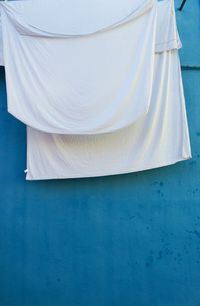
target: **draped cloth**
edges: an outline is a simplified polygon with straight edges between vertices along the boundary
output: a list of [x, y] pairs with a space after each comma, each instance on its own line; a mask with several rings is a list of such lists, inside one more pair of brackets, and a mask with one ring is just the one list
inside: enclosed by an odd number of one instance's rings
[[[27, 124], [27, 180], [86, 177], [110, 175], [144, 170], [168, 165], [183, 160], [191, 158], [191, 152], [178, 50], [181, 46], [176, 24], [173, 0], [155, 1], [117, 1], [93, 1], [87, 0], [87, 4], [75, 1], [75, 6], [69, 3], [40, 0], [1, 4], [4, 52], [8, 98], [8, 109], [15, 116]], [[60, 18], [52, 18], [56, 11]], [[62, 10], [60, 4], [64, 5], [66, 10]]]
[[177, 50], [171, 50], [155, 56], [155, 70], [151, 105], [148, 114], [144, 116], [131, 126], [120, 130], [112, 134], [100, 135], [92, 135], [78, 136], [62, 135], [43, 133], [37, 130], [30, 128], [27, 129], [28, 150], [27, 153], [27, 179], [42, 179], [99, 176], [132, 172], [169, 165], [181, 160], [187, 159], [191, 156], [182, 85], [180, 81], [180, 68]]
[[6, 78], [8, 97], [8, 111], [27, 125], [39, 130], [50, 133], [67, 134], [96, 134], [109, 133], [125, 127], [136, 121], [139, 117], [148, 112], [152, 87], [157, 7], [155, 0], [100, 0], [70, 1], [35, 0], [31, 1], [1, 2], [1, 9], [3, 32], [4, 58], [6, 69]]
[[158, 15], [156, 37], [156, 52], [154, 56], [154, 68], [152, 92], [149, 111], [130, 126], [113, 133], [101, 135], [61, 135], [44, 133], [32, 128], [27, 128], [27, 144], [28, 148], [27, 153], [27, 180], [42, 179], [86, 177], [110, 175], [144, 170], [169, 165], [191, 157], [191, 152], [181, 74], [178, 50], [181, 46], [176, 27], [173, 2], [168, 0], [158, 3]]
[[3, 51], [3, 47], [2, 32], [1, 17], [0, 15], [0, 66], [4, 66], [4, 62]]

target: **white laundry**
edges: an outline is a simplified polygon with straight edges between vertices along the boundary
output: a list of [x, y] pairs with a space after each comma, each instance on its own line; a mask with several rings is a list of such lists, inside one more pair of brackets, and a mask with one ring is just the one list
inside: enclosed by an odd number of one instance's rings
[[[169, 165], [191, 157], [191, 153], [186, 114], [178, 51], [181, 44], [177, 33], [174, 15], [173, 1], [169, 0], [165, 0], [158, 3], [158, 11], [157, 46], [159, 47], [155, 56], [153, 85], [150, 105], [148, 113], [143, 115], [139, 120], [130, 126], [110, 134], [100, 135], [62, 135], [43, 133], [39, 131], [28, 127], [27, 130], [27, 167], [28, 171], [26, 176], [27, 180], [66, 178], [100, 176], [118, 174], [144, 170]], [[165, 42], [162, 46], [162, 53], [160, 47], [158, 42]], [[165, 32], [167, 28], [167, 35]]]
[[3, 45], [2, 34], [1, 19], [1, 15], [0, 17], [0, 66], [4, 66], [3, 51]]
[[[35, 123], [42, 122], [44, 126], [36, 129], [27, 126], [27, 165], [26, 176], [27, 180], [99, 176], [117, 174], [149, 169], [167, 165], [190, 158], [191, 153], [180, 67], [178, 52], [181, 43], [177, 32], [173, 0], [166, 0], [156, 3], [152, 1], [124, 1], [117, 6], [113, 1], [104, 2], [98, 2], [98, 10], [93, 6], [94, 2], [87, 2], [90, 6], [90, 12], [81, 1], [78, 12], [70, 2], [65, 3], [71, 11], [66, 21], [66, 11], [59, 10], [59, 6], [62, 2], [48, 1], [48, 15], [43, 18], [47, 4], [46, 0], [39, 1], [35, 0], [26, 5], [22, 1], [3, 4], [4, 28], [4, 47], [8, 97], [10, 93], [8, 84], [22, 82], [16, 93], [14, 101], [12, 96], [8, 99], [9, 109], [13, 107], [18, 113], [25, 109], [25, 113], [34, 115], [30, 120], [36, 119]], [[135, 104], [130, 122], [127, 120], [129, 100], [122, 96], [123, 91], [117, 85], [121, 99], [116, 106], [121, 104], [124, 113], [119, 113], [115, 121], [110, 120], [110, 125], [101, 126], [102, 114], [98, 108], [94, 110], [94, 121], [90, 121], [87, 130], [83, 123], [83, 117], [79, 118], [80, 109], [77, 113], [74, 107], [74, 117], [66, 119], [79, 120], [80, 133], [89, 135], [74, 135], [79, 133], [78, 125], [72, 127], [72, 135], [63, 135], [64, 131], [57, 133], [64, 125], [58, 125], [56, 114], [46, 111], [41, 115], [45, 94], [49, 94], [54, 102], [61, 102], [57, 105], [59, 113], [67, 100], [63, 99], [63, 91], [61, 87], [55, 94], [56, 84], [53, 73], [56, 66], [50, 66], [45, 56], [45, 48], [49, 50], [52, 40], [67, 41], [91, 41], [101, 34], [103, 38], [110, 37], [116, 31], [116, 41], [120, 46], [124, 40], [128, 43], [128, 29], [130, 25], [135, 26], [137, 21], [145, 17], [150, 23], [150, 14], [152, 18], [151, 23], [152, 38], [149, 30], [145, 42], [151, 37], [152, 48], [155, 53], [152, 58], [145, 59], [148, 53], [144, 54], [145, 65], [134, 66], [136, 53], [129, 50], [129, 63], [124, 74], [139, 71], [149, 62], [153, 79], [144, 79], [146, 94], [146, 100], [134, 99], [138, 95], [144, 98], [141, 86], [138, 90], [135, 82], [131, 98]], [[41, 77], [52, 78], [48, 88], [42, 93], [44, 83], [39, 82], [37, 69], [40, 65], [45, 69]], [[21, 53], [7, 48], [13, 46], [12, 36], [7, 36], [10, 31], [18, 37], [14, 43], [21, 48]], [[0, 42], [0, 65], [4, 65], [3, 48]], [[39, 131], [48, 126], [54, 129], [54, 133], [47, 133]], [[85, 45], [80, 42], [80, 51], [77, 47], [77, 54], [86, 52]], [[26, 92], [26, 78], [29, 86], [35, 84], [31, 90]], [[52, 18], [58, 9], [61, 18]], [[113, 71], [110, 71], [111, 79], [116, 72], [113, 61]], [[110, 112], [113, 107], [109, 108], [106, 119], [111, 119]], [[38, 50], [42, 50], [42, 58], [36, 56]], [[78, 90], [87, 89], [84, 82]], [[138, 36], [138, 42], [144, 44], [143, 38]], [[99, 88], [103, 85], [99, 82], [98, 94], [102, 94]], [[107, 74], [105, 81], [111, 82]], [[114, 107], [116, 99], [109, 105]], [[84, 101], [74, 99], [78, 104]], [[104, 105], [108, 100], [99, 101]], [[79, 92], [79, 97], [83, 98], [83, 93]], [[124, 78], [126, 86], [129, 79]], [[94, 46], [90, 43], [87, 50]], [[150, 101], [147, 97], [150, 89]], [[137, 84], [142, 84], [142, 77]], [[56, 60], [59, 49], [55, 53]], [[31, 57], [34, 63], [29, 63]], [[48, 121], [43, 119], [48, 115]], [[125, 63], [120, 61], [121, 67]], [[123, 35], [118, 35], [121, 30]], [[124, 121], [119, 120], [124, 116]], [[106, 134], [100, 134], [103, 130]], [[128, 86], [123, 88], [128, 90]], [[129, 84], [132, 82], [130, 77]], [[70, 103], [66, 104], [71, 107]]]
[[0, 2], [2, 19], [4, 54], [8, 100], [8, 111], [27, 125], [45, 132], [63, 134], [101, 134], [115, 131], [131, 124], [148, 111], [152, 87], [154, 59], [157, 4], [156, 0], [100, 0], [70, 1], [36, 0], [32, 1]]
[[174, 7], [174, 1], [172, 0], [166, 0], [158, 2], [158, 13], [157, 11], [158, 16], [157, 20], [156, 43], [155, 51], [157, 52], [161, 52], [174, 49], [178, 49], [182, 47], [178, 33], [176, 23], [176, 19]]
[[[174, 11], [172, 5], [172, 1], [168, 0], [160, 2], [157, 8], [159, 17], [157, 20], [157, 29], [160, 29], [156, 33], [156, 40], [155, 51], [158, 52], [166, 51], [166, 49], [179, 48], [181, 47], [181, 43], [178, 34], [176, 26], [175, 17]], [[1, 23], [1, 17], [0, 20], [0, 66], [4, 66], [3, 53], [2, 28]], [[35, 18], [36, 16], [41, 18], [40, 23], [38, 26], [43, 28], [45, 32], [46, 28], [45, 20], [42, 14], [36, 14], [28, 12], [29, 17]], [[56, 5], [56, 7], [51, 7], [52, 21], [58, 21], [54, 18], [54, 13], [53, 9], [57, 9], [58, 2], [50, 3]], [[70, 22], [68, 22], [68, 26], [81, 26], [78, 21], [75, 25], [70, 18]], [[102, 28], [105, 30], [106, 25], [101, 24], [101, 27], [98, 23], [95, 28]], [[60, 30], [63, 34], [66, 28], [62, 29], [57, 29], [58, 33]], [[103, 18], [94, 20], [100, 22], [104, 20], [105, 16]], [[30, 5], [25, 8], [32, 11], [32, 7]], [[82, 30], [82, 28], [76, 29], [76, 33]], [[29, 36], [33, 32], [29, 29]], [[88, 23], [87, 26], [93, 25], [93, 23]], [[32, 21], [33, 23], [38, 21], [37, 19]], [[126, 6], [126, 1], [122, 3]], [[118, 15], [122, 12], [119, 10]], [[61, 21], [60, 28], [63, 24]], [[70, 1], [66, 4], [70, 5]], [[109, 11], [113, 13], [113, 9]], [[48, 35], [46, 31], [44, 34]], [[85, 4], [82, 1], [81, 4]], [[112, 4], [110, 1], [108, 4]], [[114, 8], [118, 8], [116, 5]], [[54, 26], [58, 26], [56, 23]], [[33, 31], [36, 31], [35, 27]], [[72, 34], [72, 29], [71, 30], [71, 36]], [[91, 2], [94, 3], [96, 2]], [[119, 20], [119, 15], [118, 18]], [[53, 27], [52, 30], [53, 32]], [[86, 28], [85, 31], [86, 32]]]
[[75, 136], [44, 133], [31, 128], [27, 128], [27, 167], [28, 171], [27, 176], [27, 180], [40, 179], [69, 178], [110, 175], [114, 174], [125, 173], [159, 167], [171, 164], [191, 157], [190, 146], [187, 124], [182, 86], [180, 76], [180, 71], [179, 60], [177, 50], [174, 50], [156, 54], [155, 74], [151, 105], [148, 114], [144, 116], [131, 126], [120, 130], [114, 133], [102, 135], [89, 135]]

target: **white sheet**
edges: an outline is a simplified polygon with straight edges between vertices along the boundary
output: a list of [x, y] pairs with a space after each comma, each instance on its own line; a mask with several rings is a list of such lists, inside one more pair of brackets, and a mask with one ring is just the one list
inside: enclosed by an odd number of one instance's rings
[[27, 128], [27, 179], [32, 180], [101, 176], [139, 171], [168, 165], [191, 157], [190, 145], [188, 131], [179, 61], [177, 50], [173, 50], [156, 54], [155, 61], [154, 79], [152, 97], [149, 112], [131, 126], [111, 134], [101, 135], [80, 136], [60, 135], [44, 133], [31, 128]]
[[[178, 49], [182, 47], [178, 34], [176, 26], [175, 14], [173, 5], [173, 1], [169, 0], [165, 0], [159, 2], [157, 9], [158, 9], [157, 27], [156, 28], [160, 31], [156, 31], [155, 52], [162, 52], [174, 48]], [[4, 66], [3, 51], [2, 29], [1, 20], [0, 16], [0, 66]], [[43, 19], [39, 19], [40, 23], [37, 27], [41, 27], [44, 29], [42, 33], [47, 35], [46, 31], [45, 33], [46, 27], [45, 20], [42, 15], [37, 12], [33, 14], [27, 14], [32, 17], [38, 16]], [[51, 10], [51, 20], [55, 22], [56, 19], [54, 17], [56, 11]], [[79, 21], [78, 23], [68, 22], [69, 27], [73, 25], [80, 26]], [[51, 2], [55, 7], [54, 9], [56, 10], [59, 2]], [[65, 29], [60, 28], [56, 31], [64, 33]], [[63, 26], [62, 20], [60, 17], [60, 24], [58, 24], [59, 27]], [[105, 19], [102, 18], [97, 20], [100, 23]], [[31, 28], [29, 28], [29, 36], [32, 33]], [[26, 9], [32, 9], [31, 6], [27, 6]], [[92, 26], [90, 25], [94, 23], [88, 23], [87, 26]], [[112, 2], [108, 1], [108, 4], [112, 5]], [[127, 2], [123, 2], [124, 5], [127, 5]], [[118, 8], [117, 6], [113, 6], [114, 8]], [[109, 11], [113, 13], [113, 9]], [[104, 31], [106, 25], [104, 23]], [[81, 2], [82, 5], [86, 2]], [[69, 6], [71, 2], [68, 2]], [[71, 30], [71, 36], [72, 34], [72, 29]], [[101, 27], [99, 23], [98, 26]], [[120, 11], [118, 14], [119, 19], [119, 15]], [[23, 14], [26, 16], [26, 13]], [[56, 26], [56, 23], [53, 25]], [[78, 32], [78, 29], [75, 30]], [[94, 1], [91, 3], [95, 3]], [[102, 5], [101, 8], [102, 10]], [[80, 15], [80, 10], [79, 13]], [[53, 32], [53, 27], [52, 30]], [[96, 27], [97, 28], [97, 24]]]
[[[79, 1], [61, 1], [33, 0], [35, 1], [0, 2], [2, 17], [4, 53], [8, 99], [8, 111], [27, 125], [39, 130], [51, 133], [66, 134], [96, 134], [112, 132], [132, 124], [142, 115], [148, 111], [151, 95], [153, 75], [157, 2], [153, 0], [125, 0], [111, 1], [95, 0]], [[56, 15], [61, 18], [52, 18]]]
[[[155, 0], [108, 0], [86, 0], [82, 1], [78, 0], [69, 1], [63, 0], [40, 0], [26, 1], [22, 0], [17, 2], [3, 3], [3, 9], [14, 26], [22, 35], [30, 35], [44, 37], [59, 37], [61, 38], [86, 36], [112, 29], [139, 17], [143, 15], [155, 5]], [[56, 14], [59, 18], [55, 18]]]
[[[113, 133], [98, 135], [64, 135], [45, 133], [31, 127], [27, 127], [27, 180], [100, 176], [139, 171], [154, 168], [171, 164], [191, 157], [191, 153], [184, 99], [179, 60], [177, 49], [182, 46], [177, 32], [174, 11], [173, 0], [165, 0], [158, 3], [158, 18], [154, 17], [157, 23], [154, 47], [155, 53], [153, 67], [153, 84], [150, 102], [149, 111], [132, 124]], [[127, 0], [124, 4], [124, 11], [116, 9], [106, 20], [102, 19], [103, 9], [99, 15], [99, 19], [95, 16], [96, 23], [86, 22], [82, 18], [80, 23], [75, 23], [76, 28], [71, 27], [73, 22], [62, 28], [62, 22], [58, 23], [53, 18], [53, 23], [46, 23], [41, 14], [38, 19], [37, 14], [31, 14], [31, 9], [36, 13], [38, 7], [24, 6], [21, 1], [19, 6], [13, 3], [11, 7], [6, 5], [3, 7], [7, 10], [11, 8], [7, 14], [9, 26], [16, 20], [14, 27], [18, 35], [25, 40], [34, 34], [34, 43], [38, 48], [48, 46], [42, 39], [59, 36], [68, 40], [72, 36], [76, 36], [81, 33], [85, 38], [93, 38], [97, 33], [91, 36], [91, 32], [95, 30], [101, 35], [117, 30], [129, 24], [121, 25], [125, 20], [121, 17], [126, 16], [128, 21], [130, 14], [129, 6], [132, 2]], [[17, 59], [17, 52], [9, 65], [9, 69], [14, 65], [13, 72], [16, 72], [16, 65], [22, 64], [20, 76], [23, 84], [26, 80], [28, 70], [23, 70], [29, 59], [37, 50], [32, 53], [27, 53], [27, 59], [23, 60], [24, 52], [23, 47], [18, 64]], [[57, 2], [51, 2], [51, 12], [48, 16], [52, 18]], [[18, 15], [19, 11], [29, 17], [27, 20]], [[46, 63], [45, 73], [51, 68]], [[27, 104], [32, 96], [27, 93]], [[149, 1], [149, 7], [146, 13], [151, 11], [151, 6]], [[80, 10], [75, 18], [80, 19]], [[41, 3], [45, 9], [46, 2], [42, 1]], [[42, 84], [37, 88], [42, 90]], [[17, 76], [13, 81], [18, 82]], [[112, 23], [117, 19], [119, 23]], [[4, 35], [9, 34], [6, 29]], [[46, 31], [49, 25], [50, 32]], [[55, 84], [51, 83], [52, 90]], [[139, 0], [135, 4], [142, 3]], [[92, 13], [86, 17], [92, 17]], [[12, 37], [8, 37], [4, 40], [8, 40]], [[7, 53], [7, 47], [3, 46]], [[31, 48], [25, 51], [31, 52]], [[113, 4], [109, 1], [107, 5]], [[16, 13], [17, 8], [21, 9]], [[95, 27], [91, 28], [92, 23]], [[142, 41], [141, 37], [137, 39]]]
[[1, 15], [0, 17], [0, 66], [4, 66], [3, 51], [3, 45], [2, 34], [1, 19]]
[[178, 49], [181, 45], [177, 32], [174, 14], [173, 0], [166, 0], [158, 3], [158, 16], [156, 36], [156, 50], [154, 68], [153, 86], [150, 107], [148, 113], [144, 115], [136, 122], [130, 126], [111, 134], [101, 135], [61, 135], [44, 133], [29, 127], [27, 129], [27, 180], [43, 179], [66, 178], [110, 175], [144, 170], [171, 164], [191, 157], [191, 153], [187, 122], [179, 59], [178, 53]]

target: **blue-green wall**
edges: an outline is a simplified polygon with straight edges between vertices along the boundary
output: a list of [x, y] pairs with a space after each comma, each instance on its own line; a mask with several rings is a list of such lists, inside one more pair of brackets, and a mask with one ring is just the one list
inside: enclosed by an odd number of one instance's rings
[[178, 23], [184, 48], [181, 52], [181, 59], [184, 66], [183, 75], [189, 123], [193, 155], [193, 160], [150, 171], [110, 177], [86, 179], [28, 182], [24, 180], [26, 147], [25, 138], [25, 127], [7, 113], [4, 73], [2, 68], [0, 72], [0, 306], [176, 306], [200, 306], [200, 69], [187, 69], [188, 65], [196, 67], [200, 65], [200, 5], [198, 0], [188, 0], [182, 13], [178, 12]]

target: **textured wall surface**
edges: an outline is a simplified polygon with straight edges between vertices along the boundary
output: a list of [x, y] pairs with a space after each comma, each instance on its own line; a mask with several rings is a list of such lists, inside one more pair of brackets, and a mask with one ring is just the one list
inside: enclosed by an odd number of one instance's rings
[[[193, 159], [171, 166], [144, 172], [100, 178], [53, 181], [26, 182], [24, 176], [26, 148], [25, 137], [25, 127], [7, 113], [4, 71], [0, 70], [0, 306], [153, 306], [200, 306], [200, 119], [200, 71], [198, 67], [200, 63], [200, 9], [198, 0], [188, 0], [182, 13], [177, 13], [179, 28], [184, 47], [181, 53], [181, 61], [184, 66], [183, 75], [193, 155]], [[189, 70], [188, 66], [196, 66]], [[182, 1], [176, 1], [177, 5]]]

